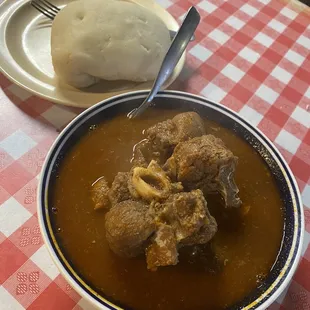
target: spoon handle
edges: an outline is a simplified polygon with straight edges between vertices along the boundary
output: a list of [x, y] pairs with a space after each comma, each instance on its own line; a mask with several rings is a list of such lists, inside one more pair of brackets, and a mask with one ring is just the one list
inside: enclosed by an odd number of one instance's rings
[[[169, 30], [171, 40], [173, 40], [173, 39], [177, 33], [177, 31]], [[195, 41], [195, 35], [193, 35], [190, 40], [191, 42], [194, 41]]]
[[162, 86], [170, 76], [186, 48], [200, 21], [200, 16], [198, 12], [195, 7], [191, 7], [188, 12], [182, 24], [173, 40], [169, 49], [163, 61], [160, 69], [156, 79], [148, 96], [144, 101], [139, 107], [128, 114], [128, 118], [133, 118], [141, 114], [148, 107], [155, 96]]

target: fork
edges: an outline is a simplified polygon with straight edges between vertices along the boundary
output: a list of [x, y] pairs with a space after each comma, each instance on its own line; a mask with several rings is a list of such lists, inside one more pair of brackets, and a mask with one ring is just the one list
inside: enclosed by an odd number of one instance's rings
[[[50, 2], [46, 0], [31, 0], [30, 3], [33, 7], [44, 15], [53, 21], [57, 14], [61, 9], [54, 5]], [[177, 32], [172, 30], [169, 30], [171, 40], [172, 39], [175, 37], [175, 36]], [[190, 40], [190, 41], [194, 41], [195, 40], [195, 36], [193, 35]]]
[[61, 9], [46, 0], [31, 0], [30, 3], [32, 6], [40, 12], [47, 17], [53, 21], [57, 14]]

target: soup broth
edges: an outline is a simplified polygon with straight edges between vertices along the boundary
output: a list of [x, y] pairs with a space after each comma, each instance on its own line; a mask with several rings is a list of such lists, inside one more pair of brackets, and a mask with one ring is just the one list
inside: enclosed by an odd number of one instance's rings
[[239, 158], [235, 179], [240, 191], [240, 197], [243, 202], [242, 209], [225, 210], [221, 199], [215, 195], [207, 197], [208, 207], [218, 224], [218, 231], [209, 244], [199, 247], [188, 247], [180, 250], [179, 265], [159, 268], [156, 272], [147, 271], [145, 257], [130, 259], [120, 258], [110, 250], [105, 237], [104, 223], [105, 211], [94, 211], [90, 195], [91, 185], [103, 175], [111, 183], [118, 171], [130, 171], [133, 146], [143, 138], [143, 130], [161, 121], [171, 118], [181, 111], [160, 109], [155, 109], [148, 112], [147, 116], [130, 122], [124, 115], [114, 117], [99, 124], [82, 137], [65, 156], [60, 166], [51, 200], [53, 209], [52, 222], [60, 248], [74, 269], [98, 293], [122, 307], [136, 309], [158, 309], [173, 310], [198, 309], [211, 310], [224, 309], [241, 300], [259, 286], [271, 269], [276, 259], [281, 243], [283, 227], [283, 218], [282, 203], [275, 182], [266, 165], [253, 148], [231, 131], [203, 117], [207, 133], [220, 137], [229, 149]]

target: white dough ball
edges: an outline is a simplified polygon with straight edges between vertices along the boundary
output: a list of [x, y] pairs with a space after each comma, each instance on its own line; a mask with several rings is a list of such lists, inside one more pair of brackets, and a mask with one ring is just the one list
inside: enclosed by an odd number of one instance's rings
[[112, 80], [118, 80], [143, 81], [154, 80], [159, 70], [163, 59], [170, 45], [170, 38], [169, 31], [163, 21], [149, 10], [133, 3], [114, 0], [79, 0], [70, 3], [58, 13], [52, 25], [51, 46], [51, 51], [54, 70], [61, 81], [76, 87], [86, 87], [96, 83], [99, 79]]

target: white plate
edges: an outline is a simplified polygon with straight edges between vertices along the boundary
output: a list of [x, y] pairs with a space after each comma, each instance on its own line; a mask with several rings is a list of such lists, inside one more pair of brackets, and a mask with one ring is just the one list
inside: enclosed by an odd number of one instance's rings
[[[50, 53], [50, 37], [52, 21], [33, 8], [28, 0], [5, 0], [0, 7], [0, 41], [1, 45], [0, 68], [5, 75], [13, 82], [27, 90], [37, 95], [53, 102], [71, 106], [82, 107], [88, 107], [98, 102], [108, 98], [125, 92], [137, 90], [148, 89], [152, 86], [152, 82], [142, 83], [137, 83], [125, 81], [103, 81], [98, 84], [82, 90], [63, 84], [59, 84], [55, 78]], [[150, 10], [161, 18], [170, 30], [177, 30], [178, 26], [177, 22], [167, 11], [151, 0], [130, 0]], [[180, 73], [184, 65], [185, 59], [185, 53], [180, 60], [169, 80], [166, 84], [165, 88], [169, 86], [177, 77]], [[53, 4], [61, 8], [72, 1], [68, 0], [52, 0]]]

